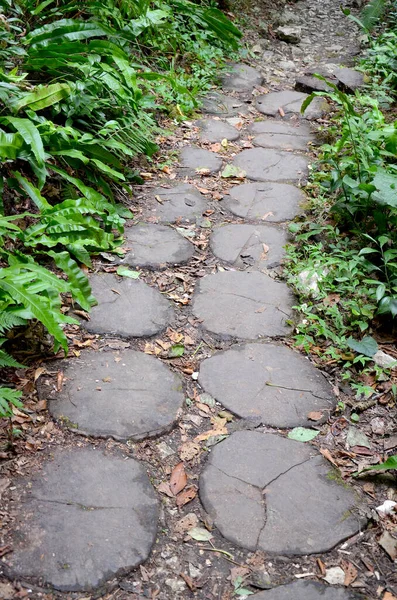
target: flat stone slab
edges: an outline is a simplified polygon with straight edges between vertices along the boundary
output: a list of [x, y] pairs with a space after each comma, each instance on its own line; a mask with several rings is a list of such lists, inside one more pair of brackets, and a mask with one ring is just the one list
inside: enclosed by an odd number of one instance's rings
[[256, 181], [273, 181], [278, 182], [297, 181], [303, 178], [307, 175], [308, 170], [309, 158], [289, 152], [264, 148], [245, 149], [233, 159], [233, 165], [245, 171], [247, 178]]
[[130, 248], [126, 253], [120, 263], [124, 265], [146, 267], [146, 268], [157, 269], [164, 267], [168, 264], [177, 264], [186, 263], [192, 256], [195, 250], [194, 245], [172, 228], [164, 225], [159, 225], [142, 223], [125, 229], [125, 247]]
[[273, 344], [247, 344], [216, 354], [202, 363], [200, 369], [199, 382], [205, 391], [210, 394], [236, 415], [243, 418], [260, 418], [262, 423], [271, 426], [285, 428], [301, 426], [313, 426], [313, 421], [308, 420], [308, 414], [313, 411], [321, 413], [318, 423], [326, 420], [337, 403], [331, 387], [324, 375], [300, 354], [285, 346]]
[[299, 555], [326, 552], [358, 531], [363, 521], [353, 514], [355, 503], [355, 493], [336, 482], [334, 473], [328, 462], [311, 446], [271, 434], [252, 431], [241, 431], [235, 433], [212, 450], [206, 467], [200, 479], [200, 497], [205, 509], [223, 536], [235, 544], [253, 551], [261, 550], [267, 553], [286, 555]]
[[174, 317], [174, 311], [168, 300], [161, 295], [159, 291], [149, 286], [142, 281], [128, 278], [121, 278], [111, 274], [99, 273], [90, 276], [90, 281], [92, 292], [98, 303], [92, 310], [89, 316], [89, 320], [82, 323], [86, 330], [93, 333], [118, 335], [122, 337], [142, 337], [151, 336], [163, 330]]
[[127, 573], [147, 559], [156, 537], [158, 516], [158, 502], [143, 465], [130, 458], [110, 456], [90, 447], [75, 449], [52, 449], [52, 459], [45, 461], [42, 471], [31, 478], [23, 478], [17, 485], [18, 527], [14, 527], [13, 551], [3, 563], [9, 576], [18, 579], [35, 578], [61, 591], [85, 591], [99, 587], [115, 576]]
[[250, 92], [255, 85], [261, 85], [263, 78], [260, 72], [255, 69], [254, 68], [244, 64], [232, 64], [229, 72], [221, 77], [222, 88], [228, 91], [245, 92]]
[[344, 91], [354, 93], [356, 90], [364, 85], [364, 75], [354, 69], [348, 68], [336, 68], [333, 72], [334, 76], [338, 79], [338, 87]]
[[224, 138], [231, 142], [239, 139], [240, 135], [239, 131], [233, 126], [223, 121], [216, 119], [206, 119], [197, 121], [195, 125], [199, 127], [200, 131], [199, 135], [202, 141], [208, 141], [212, 143], [221, 142]]
[[221, 204], [235, 215], [251, 220], [261, 220], [271, 222], [283, 222], [293, 219], [300, 211], [300, 205], [305, 199], [304, 193], [294, 185], [275, 183], [249, 183], [236, 186], [229, 190], [229, 196], [225, 196]]
[[260, 269], [267, 268], [272, 268], [279, 265], [285, 253], [284, 248], [287, 242], [287, 236], [285, 231], [274, 226], [242, 224], [230, 224], [217, 227], [212, 234], [210, 240], [210, 245], [214, 255], [238, 268], [242, 269], [253, 267]]
[[307, 97], [307, 94], [292, 90], [286, 90], [279, 92], [273, 92], [263, 95], [257, 97], [257, 108], [259, 112], [269, 116], [279, 116], [281, 108], [285, 115], [297, 114], [307, 119], [316, 119], [321, 117], [327, 111], [328, 103], [322, 98], [315, 98], [306, 110], [303, 116], [301, 113], [301, 106], [303, 102]]
[[188, 221], [195, 221], [207, 208], [207, 203], [205, 197], [193, 186], [189, 184], [180, 184], [170, 188], [158, 187], [150, 194], [154, 198], [158, 197], [158, 200], [153, 200], [150, 205], [151, 213], [157, 217], [160, 223], [173, 223], [179, 220]]
[[248, 109], [247, 104], [235, 98], [216, 92], [209, 92], [203, 99], [201, 112], [204, 114], [208, 114], [226, 117], [236, 116], [240, 114], [245, 115], [248, 113]]
[[287, 122], [267, 120], [268, 121], [257, 122], [250, 126], [248, 131], [254, 135], [253, 144], [260, 147], [267, 148], [273, 148], [283, 150], [291, 150], [306, 151], [308, 143], [314, 139], [310, 132], [310, 127], [305, 123], [301, 121], [295, 125]]
[[268, 336], [272, 337], [289, 334], [290, 329], [285, 320], [291, 317], [292, 311], [293, 297], [286, 284], [274, 281], [270, 276], [257, 272], [225, 271], [203, 277], [199, 282], [194, 293], [192, 308], [195, 316], [202, 321], [202, 326], [213, 333], [225, 336], [231, 336], [248, 340]]
[[75, 432], [100, 438], [112, 437], [118, 440], [125, 441], [130, 439], [138, 440], [159, 435], [170, 430], [175, 422], [184, 398], [181, 380], [159, 360], [140, 352], [127, 349], [120, 352], [100, 352], [82, 351], [80, 357], [61, 362], [65, 379], [60, 393], [55, 389], [51, 381], [43, 377], [39, 381], [38, 389], [40, 397], [47, 399], [51, 415], [56, 419], [61, 420]]
[[196, 176], [202, 174], [210, 174], [219, 172], [222, 166], [222, 158], [215, 153], [205, 149], [191, 146], [192, 147], [187, 146], [180, 151], [180, 173], [184, 176]]
[[345, 588], [337, 588], [334, 586], [329, 586], [313, 581], [296, 581], [289, 584], [276, 587], [259, 593], [252, 596], [252, 600], [353, 600], [362, 598], [362, 595], [358, 596]]

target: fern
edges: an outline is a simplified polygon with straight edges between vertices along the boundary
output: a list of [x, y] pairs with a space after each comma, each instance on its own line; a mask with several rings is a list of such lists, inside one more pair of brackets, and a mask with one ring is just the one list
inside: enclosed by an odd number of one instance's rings
[[15, 406], [17, 408], [22, 408], [23, 404], [19, 401], [22, 395], [22, 392], [11, 388], [5, 387], [0, 387], [0, 418], [11, 418], [13, 415], [12, 406]]
[[17, 315], [11, 310], [3, 310], [2, 311], [0, 307], [0, 335], [4, 334], [8, 330], [12, 329], [12, 328], [26, 324], [26, 320]]
[[386, 0], [371, 0], [364, 8], [361, 14], [361, 21], [364, 27], [369, 31], [370, 31], [377, 25], [384, 14], [386, 9]]

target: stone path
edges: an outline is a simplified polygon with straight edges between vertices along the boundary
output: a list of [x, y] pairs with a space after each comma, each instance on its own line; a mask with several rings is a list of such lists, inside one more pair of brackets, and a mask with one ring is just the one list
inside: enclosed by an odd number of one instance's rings
[[[323, 100], [317, 99], [302, 118], [299, 107], [307, 95], [290, 89], [257, 96], [254, 108], [251, 104], [253, 87], [262, 85], [262, 74], [248, 65], [233, 65], [222, 81], [222, 92], [208, 93], [202, 106], [205, 117], [194, 124], [198, 133], [192, 144], [181, 148], [177, 178], [150, 190], [141, 221], [126, 229], [125, 256], [116, 263], [144, 270], [141, 279], [123, 278], [108, 272], [97, 272], [89, 278], [98, 303], [83, 327], [105, 341], [110, 335], [131, 340], [115, 350], [84, 349], [66, 360], [52, 364], [38, 381], [40, 399], [47, 401], [51, 416], [70, 430], [71, 447], [59, 448], [44, 457], [42, 467], [32, 478], [21, 477], [16, 484], [18, 524], [13, 533], [13, 552], [3, 560], [9, 577], [35, 580], [61, 591], [88, 591], [99, 588], [147, 560], [164, 522], [159, 520], [159, 497], [146, 473], [151, 465], [123, 453], [134, 442], [167, 434], [183, 414], [181, 423], [192, 422], [183, 431], [199, 427], [211, 407], [218, 407], [224, 423], [212, 419], [214, 449], [204, 434], [206, 448], [200, 447], [200, 435], [189, 441], [191, 455], [178, 451], [187, 471], [200, 448], [208, 451], [208, 461], [195, 477], [202, 506], [203, 521], [217, 538], [217, 546], [231, 542], [233, 552], [264, 551], [268, 556], [295, 557], [325, 553], [360, 531], [366, 522], [357, 512], [357, 497], [350, 488], [341, 485], [331, 467], [314, 446], [287, 439], [285, 429], [313, 426], [313, 412], [319, 425], [333, 412], [337, 400], [326, 377], [287, 343], [293, 320], [294, 298], [276, 268], [282, 263], [288, 221], [299, 213], [303, 195], [298, 185], [306, 179], [310, 159], [306, 153], [315, 140], [310, 124], [327, 110]], [[219, 221], [207, 238], [213, 256], [201, 271], [190, 304], [167, 298], [150, 274], [193, 262], [202, 242], [180, 235], [202, 227], [203, 216], [216, 214]], [[183, 370], [183, 378], [158, 357], [145, 354], [140, 339], [151, 348], [163, 331], [178, 322], [196, 327], [199, 343], [192, 358], [205, 342], [206, 350], [198, 372]], [[350, 600], [358, 597], [341, 587], [329, 587], [317, 581], [289, 581], [254, 595], [257, 600]], [[219, 186], [220, 170], [229, 164], [244, 172], [218, 205], [208, 200], [205, 177]], [[178, 577], [158, 586], [157, 600], [186, 597], [186, 584]], [[194, 398], [200, 398], [200, 416], [187, 414], [184, 400], [195, 385]], [[235, 142], [231, 153], [208, 150], [208, 143]], [[175, 454], [174, 448], [160, 439], [157, 447], [163, 459]], [[179, 503], [180, 517], [193, 519], [188, 506]], [[101, 439], [122, 441], [121, 445], [99, 446]], [[249, 135], [254, 147], [238, 143]], [[171, 485], [162, 492], [173, 498]], [[189, 482], [193, 498], [197, 487]], [[216, 598], [199, 592], [198, 598]]]

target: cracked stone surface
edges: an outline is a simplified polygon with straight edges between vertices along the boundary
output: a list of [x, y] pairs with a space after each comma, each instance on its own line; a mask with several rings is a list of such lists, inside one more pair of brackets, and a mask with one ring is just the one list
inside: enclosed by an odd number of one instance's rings
[[[207, 203], [205, 198], [193, 185], [187, 184], [180, 184], [170, 188], [166, 188], [160, 187], [153, 190], [151, 196], [153, 199], [150, 203], [151, 214], [157, 217], [160, 223], [173, 223], [180, 219], [188, 222], [193, 221], [205, 211], [207, 207]], [[160, 199], [160, 202], [154, 199], [157, 197]]]
[[299, 555], [326, 552], [358, 531], [363, 523], [353, 512], [356, 501], [354, 492], [336, 482], [330, 465], [312, 446], [267, 433], [240, 430], [212, 449], [206, 468], [200, 478], [200, 497], [205, 509], [225, 538], [236, 544], [252, 551], [261, 550], [267, 553], [287, 555]]
[[247, 130], [254, 135], [253, 144], [260, 147], [267, 148], [273, 148], [283, 150], [291, 150], [306, 151], [308, 143], [314, 139], [310, 133], [310, 127], [304, 122], [300, 122], [293, 124], [286, 122], [267, 120], [268, 121], [256, 122]]
[[272, 222], [281, 222], [293, 219], [300, 211], [300, 204], [304, 201], [305, 197], [304, 193], [293, 185], [276, 183], [249, 183], [236, 186], [229, 190], [229, 196], [225, 196], [221, 204], [235, 215], [251, 220], [258, 220]]
[[290, 318], [292, 311], [293, 297], [287, 286], [283, 283], [277, 282], [267, 275], [257, 272], [225, 271], [203, 277], [197, 285], [193, 298], [192, 309], [195, 316], [202, 321], [202, 326], [209, 331], [224, 336], [231, 336], [248, 340], [266, 336], [274, 336], [285, 335], [290, 332], [290, 327], [286, 325], [286, 319]]
[[212, 234], [210, 240], [210, 245], [214, 255], [238, 268], [244, 269], [250, 267], [254, 267], [258, 269], [268, 268], [272, 268], [279, 265], [285, 253], [283, 246], [287, 244], [287, 236], [285, 230], [268, 225], [231, 224], [218, 226]]
[[204, 168], [208, 173], [216, 173], [222, 168], [222, 158], [218, 155], [208, 150], [191, 146], [187, 146], [182, 149], [180, 153], [180, 171], [182, 175], [195, 176], [200, 174], [199, 171]]
[[303, 116], [300, 114], [302, 102], [307, 98], [307, 94], [292, 90], [286, 90], [279, 92], [272, 92], [266, 95], [257, 96], [257, 107], [258, 111], [266, 115], [275, 117], [280, 115], [279, 109], [282, 109], [286, 115], [296, 114], [310, 120], [320, 118], [327, 111], [328, 103], [322, 98], [315, 98], [306, 110]]
[[261, 85], [263, 78], [260, 72], [255, 69], [254, 68], [244, 64], [232, 64], [229, 72], [221, 77], [222, 88], [229, 91], [242, 92], [251, 92], [254, 86]]
[[248, 113], [248, 109], [247, 104], [235, 98], [216, 92], [210, 92], [204, 97], [201, 112], [204, 114], [208, 114], [226, 117], [232, 117], [240, 114], [245, 115]]
[[308, 419], [308, 413], [312, 411], [320, 412], [323, 416], [317, 423], [324, 422], [335, 407], [336, 401], [332, 388], [323, 374], [301, 355], [285, 346], [273, 344], [246, 344], [218, 353], [203, 361], [200, 368], [199, 381], [204, 390], [219, 401], [230, 411], [242, 418], [260, 418], [263, 424], [283, 428], [301, 426], [313, 426], [313, 422]]
[[98, 587], [117, 574], [126, 573], [147, 559], [156, 536], [158, 516], [158, 502], [143, 465], [130, 458], [110, 456], [92, 448], [55, 449], [52, 459], [45, 462], [42, 471], [32, 478], [20, 480], [17, 486], [23, 501], [18, 498], [18, 527], [14, 529], [13, 552], [6, 561], [6, 569], [10, 577], [39, 579], [61, 591], [83, 591]]
[[139, 266], [154, 269], [158, 269], [164, 267], [168, 264], [180, 264], [188, 261], [194, 253], [194, 245], [172, 228], [167, 226], [151, 224], [141, 223], [125, 229], [125, 239], [124, 246], [131, 249], [124, 256], [120, 263], [124, 265]]
[[65, 381], [61, 391], [57, 392], [45, 378], [40, 379], [38, 388], [40, 397], [48, 400], [50, 415], [59, 420], [63, 420], [73, 431], [101, 438], [111, 437], [123, 441], [131, 439], [138, 440], [159, 435], [168, 431], [172, 428], [184, 398], [181, 379], [157, 359], [140, 352], [127, 349], [120, 352], [100, 352], [82, 351], [80, 357], [62, 363]]
[[203, 141], [208, 141], [212, 143], [220, 142], [224, 139], [231, 141], [239, 139], [240, 135], [239, 131], [232, 125], [216, 118], [212, 119], [207, 119], [198, 121], [194, 124], [200, 128], [200, 139]]
[[298, 181], [306, 177], [308, 169], [309, 159], [305, 156], [297, 155], [287, 152], [279, 150], [264, 148], [245, 149], [235, 157], [232, 164], [245, 171], [247, 178], [256, 181], [272, 181], [277, 182]]
[[334, 586], [329, 586], [313, 581], [296, 581], [289, 584], [276, 587], [259, 593], [252, 596], [252, 600], [353, 600], [362, 598], [362, 595], [358, 596], [345, 588], [337, 588]]
[[174, 312], [170, 303], [161, 294], [158, 290], [151, 287], [142, 281], [118, 277], [114, 275], [105, 273], [99, 273], [91, 276], [90, 281], [92, 292], [98, 303], [91, 311], [89, 320], [82, 323], [86, 330], [93, 333], [118, 335], [122, 337], [138, 337], [151, 336], [163, 330], [174, 317]]

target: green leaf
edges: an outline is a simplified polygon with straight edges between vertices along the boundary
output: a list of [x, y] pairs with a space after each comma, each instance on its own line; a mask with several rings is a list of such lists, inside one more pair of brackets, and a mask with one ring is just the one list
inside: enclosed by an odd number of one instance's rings
[[30, 32], [24, 39], [24, 43], [31, 46], [46, 46], [50, 44], [58, 44], [64, 40], [71, 41], [90, 39], [88, 38], [105, 36], [112, 31], [105, 26], [92, 22], [87, 22], [71, 19], [63, 19], [58, 21], [47, 24]]
[[246, 176], [246, 172], [238, 167], [234, 165], [228, 164], [224, 169], [221, 174], [222, 179], [223, 178], [233, 178], [244, 179]]
[[0, 387], [0, 418], [8, 418], [12, 417], [13, 413], [12, 409], [12, 405], [18, 408], [23, 408], [23, 404], [19, 401], [22, 396], [22, 392], [11, 388], [5, 387]]
[[397, 468], [397, 455], [391, 455], [386, 461], [382, 463], [377, 465], [373, 465], [366, 467], [359, 473], [355, 473], [354, 476], [356, 477], [367, 471], [375, 471], [396, 470]]
[[70, 86], [66, 83], [57, 83], [46, 86], [36, 86], [35, 91], [24, 95], [15, 105], [16, 110], [18, 111], [22, 108], [28, 108], [35, 111], [41, 110], [57, 103], [69, 96], [71, 92]]
[[79, 304], [83, 310], [90, 311], [91, 307], [97, 303], [91, 292], [91, 287], [88, 278], [66, 251], [57, 253], [53, 251], [49, 251], [47, 254], [53, 258], [58, 268], [62, 269], [67, 276], [70, 284], [70, 289], [73, 297]]
[[316, 437], [317, 437], [320, 432], [312, 429], [301, 427], [297, 427], [293, 429], [288, 433], [288, 438], [297, 441], [301, 442], [305, 442], [310, 441]]
[[184, 354], [185, 350], [184, 346], [181, 344], [176, 344], [172, 346], [169, 351], [169, 357], [172, 358], [176, 358], [181, 356]]
[[47, 201], [40, 193], [40, 191], [18, 172], [13, 172], [13, 175], [18, 182], [22, 188], [28, 195], [36, 205], [40, 211], [44, 211], [53, 208]]
[[212, 539], [213, 535], [207, 530], [203, 528], [199, 527], [195, 527], [187, 531], [189, 536], [193, 539], [197, 541], [208, 541]]
[[349, 347], [357, 353], [371, 358], [375, 355], [378, 350], [378, 345], [376, 341], [371, 336], [366, 336], [360, 341], [355, 340], [351, 337], [346, 340]]
[[43, 167], [45, 162], [45, 155], [43, 143], [39, 132], [36, 126], [28, 118], [8, 117], [3, 117], [0, 121], [13, 125], [18, 132], [22, 137], [26, 144], [30, 146], [37, 161], [38, 167]]
[[140, 275], [140, 271], [135, 271], [123, 266], [119, 266], [116, 272], [119, 276], [126, 277], [133, 279], [139, 279]]
[[383, 170], [379, 169], [376, 174], [374, 178], [372, 184], [376, 187], [377, 191], [372, 194], [373, 199], [381, 204], [385, 204], [394, 208], [397, 208], [397, 175], [390, 174]]

